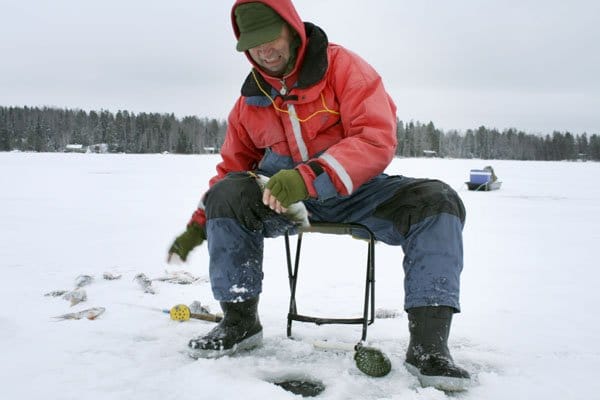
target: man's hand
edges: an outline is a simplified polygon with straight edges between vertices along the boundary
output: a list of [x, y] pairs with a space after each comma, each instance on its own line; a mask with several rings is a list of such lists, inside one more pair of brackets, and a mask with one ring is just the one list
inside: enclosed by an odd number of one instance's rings
[[289, 170], [281, 170], [270, 178], [266, 185], [263, 195], [263, 203], [278, 213], [286, 212], [288, 207], [292, 204], [308, 198], [308, 191], [301, 175], [296, 169]]
[[193, 222], [188, 225], [188, 226], [185, 232], [178, 236], [173, 243], [168, 252], [167, 262], [170, 262], [174, 254], [178, 256], [181, 260], [185, 262], [190, 251], [201, 244], [206, 240], [206, 232], [204, 227]]

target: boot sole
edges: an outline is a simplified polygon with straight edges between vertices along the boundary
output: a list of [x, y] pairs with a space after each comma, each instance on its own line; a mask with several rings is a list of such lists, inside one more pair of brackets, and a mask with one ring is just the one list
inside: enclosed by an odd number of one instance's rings
[[467, 378], [460, 378], [441, 376], [430, 376], [421, 374], [418, 368], [417, 368], [411, 364], [405, 362], [404, 364], [407, 370], [413, 375], [417, 377], [422, 387], [432, 387], [436, 389], [448, 392], [466, 391], [471, 385], [471, 380]]
[[236, 344], [230, 349], [218, 350], [189, 349], [188, 354], [191, 358], [197, 359], [204, 358], [209, 359], [218, 358], [236, 353], [242, 351], [252, 349], [258, 347], [262, 345], [263, 334], [262, 330], [257, 333], [247, 338]]

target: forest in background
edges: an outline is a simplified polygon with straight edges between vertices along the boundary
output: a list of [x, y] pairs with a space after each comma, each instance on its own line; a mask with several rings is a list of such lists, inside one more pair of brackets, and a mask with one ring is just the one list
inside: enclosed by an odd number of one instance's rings
[[[160, 153], [165, 152], [185, 154], [213, 153], [221, 148], [227, 127], [226, 121], [192, 116], [178, 118], [173, 114], [119, 112], [115, 113], [106, 110], [90, 111], [44, 107], [0, 107], [0, 151], [16, 151], [59, 152], [68, 151], [69, 145], [78, 144], [85, 148], [103, 143], [106, 151], [117, 153]], [[398, 145], [396, 155], [403, 157], [420, 157], [433, 156], [453, 158], [508, 159], [515, 160], [600, 160], [600, 136], [596, 133], [575, 134], [556, 131], [551, 134], [541, 135], [530, 134], [513, 128], [500, 131], [494, 128], [481, 127], [464, 131], [453, 130], [445, 131], [436, 128], [433, 122], [425, 123], [399, 120], [397, 129]]]

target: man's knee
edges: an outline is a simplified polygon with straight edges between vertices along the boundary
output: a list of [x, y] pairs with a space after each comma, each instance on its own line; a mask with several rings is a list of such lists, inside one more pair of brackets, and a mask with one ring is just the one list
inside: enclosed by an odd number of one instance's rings
[[464, 224], [466, 214], [464, 206], [458, 194], [447, 184], [438, 180], [422, 179], [418, 179], [399, 189], [393, 197], [378, 207], [375, 212], [375, 216], [392, 221], [398, 230], [402, 235], [406, 235], [412, 226], [432, 216], [443, 213], [451, 214], [459, 218], [462, 224]]
[[204, 200], [207, 219], [220, 218], [231, 218], [237, 220], [250, 230], [255, 231], [262, 229], [262, 221], [272, 211], [262, 203], [262, 194], [259, 186], [253, 176], [245, 172], [230, 173], [223, 179], [212, 186], [206, 194]]

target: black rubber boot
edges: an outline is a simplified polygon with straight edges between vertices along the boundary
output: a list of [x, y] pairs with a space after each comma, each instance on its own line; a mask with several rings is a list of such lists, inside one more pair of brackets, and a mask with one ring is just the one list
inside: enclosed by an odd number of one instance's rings
[[249, 349], [258, 346], [262, 343], [262, 326], [260, 323], [258, 315], [258, 297], [241, 302], [234, 303], [228, 302], [221, 302], [220, 304], [223, 311], [223, 318], [219, 324], [205, 335], [201, 337], [195, 338], [189, 341], [190, 355], [195, 358], [214, 358], [228, 355], [240, 350]]
[[446, 391], [461, 391], [467, 389], [470, 383], [470, 376], [468, 372], [454, 364], [447, 345], [454, 308], [445, 306], [436, 307], [419, 307], [407, 310], [409, 322], [410, 340], [406, 357], [405, 365], [409, 372], [416, 376], [423, 387], [432, 387]]

